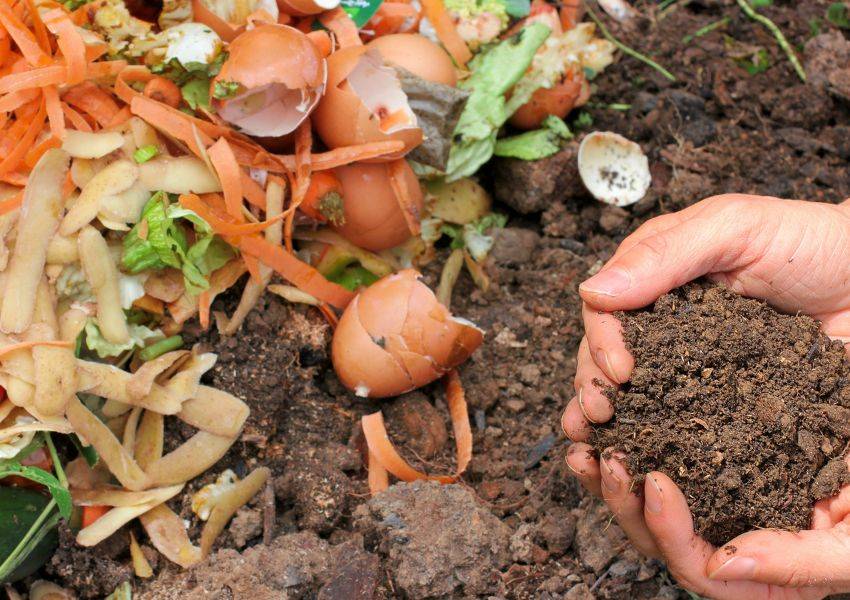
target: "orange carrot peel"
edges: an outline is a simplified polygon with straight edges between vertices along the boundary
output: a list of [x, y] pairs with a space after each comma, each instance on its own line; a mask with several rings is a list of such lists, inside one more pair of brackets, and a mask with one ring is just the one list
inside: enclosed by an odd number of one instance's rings
[[433, 475], [417, 470], [401, 457], [388, 437], [382, 413], [379, 411], [362, 417], [361, 423], [369, 452], [369, 480], [370, 490], [373, 495], [385, 489], [388, 483], [386, 471], [405, 482], [409, 482], [422, 479], [437, 481], [444, 484], [456, 482], [465, 471], [472, 457], [472, 436], [464, 393], [459, 375], [455, 369], [445, 375], [443, 381], [455, 438], [457, 466], [454, 475]]

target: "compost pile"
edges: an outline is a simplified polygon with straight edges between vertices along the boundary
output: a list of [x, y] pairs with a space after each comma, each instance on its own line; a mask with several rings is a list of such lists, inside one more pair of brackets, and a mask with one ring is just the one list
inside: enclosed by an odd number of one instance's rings
[[619, 392], [611, 391], [616, 418], [597, 430], [594, 444], [600, 451], [613, 446], [626, 452], [629, 471], [639, 475], [655, 469], [667, 473], [681, 487], [692, 509], [697, 532], [716, 545], [755, 528], [806, 529], [814, 501], [833, 495], [850, 478], [843, 458], [850, 435], [850, 370], [841, 343], [827, 339], [811, 317], [782, 315], [762, 302], [738, 296], [722, 287], [693, 283], [661, 297], [650, 310], [619, 314], [627, 346], [637, 363], [630, 382]]

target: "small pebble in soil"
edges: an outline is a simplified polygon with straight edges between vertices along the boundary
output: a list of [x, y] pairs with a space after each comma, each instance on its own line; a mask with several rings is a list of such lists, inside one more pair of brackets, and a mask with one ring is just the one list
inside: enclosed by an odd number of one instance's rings
[[623, 326], [625, 342], [636, 361], [630, 382], [620, 390], [606, 390], [615, 405], [615, 418], [594, 430], [593, 444], [600, 453], [612, 447], [625, 452], [628, 469], [640, 479], [652, 469], [666, 473], [681, 487], [694, 515], [696, 531], [714, 544], [721, 544], [746, 531], [758, 528], [807, 529], [814, 501], [834, 494], [850, 477], [843, 456], [850, 434], [845, 417], [850, 413], [850, 369], [841, 342], [828, 340], [812, 317], [783, 315], [757, 300], [743, 298], [719, 286], [697, 283], [682, 287], [660, 298], [651, 309], [617, 314]]

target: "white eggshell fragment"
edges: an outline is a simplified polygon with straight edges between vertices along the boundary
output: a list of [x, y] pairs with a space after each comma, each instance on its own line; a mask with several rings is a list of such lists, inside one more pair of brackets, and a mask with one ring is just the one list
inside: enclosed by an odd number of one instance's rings
[[651, 176], [647, 158], [638, 144], [616, 133], [596, 131], [587, 135], [580, 144], [578, 155], [578, 171], [584, 185], [595, 198], [606, 203], [621, 207], [631, 205], [642, 199], [651, 183]]

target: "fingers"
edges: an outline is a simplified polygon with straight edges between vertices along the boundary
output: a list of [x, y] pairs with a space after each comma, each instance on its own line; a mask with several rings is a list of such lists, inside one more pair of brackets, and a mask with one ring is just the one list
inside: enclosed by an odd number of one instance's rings
[[587, 344], [586, 355], [597, 365], [610, 381], [618, 383], [625, 383], [629, 378], [634, 365], [634, 359], [628, 351], [623, 340], [621, 323], [613, 314], [601, 311], [584, 303], [582, 309]]
[[591, 432], [591, 426], [584, 414], [577, 395], [568, 404], [562, 416], [562, 428], [567, 437], [574, 442], [585, 442], [590, 438]]
[[571, 445], [567, 451], [566, 462], [567, 466], [572, 473], [589, 492], [598, 497], [602, 495], [599, 463], [595, 456], [593, 448], [586, 443], [576, 442]]
[[635, 489], [635, 482], [621, 462], [622, 454], [613, 455], [609, 453], [604, 453], [599, 462], [602, 486], [602, 496], [622, 529], [641, 554], [651, 557], [659, 557], [660, 553], [651, 533], [647, 527], [643, 513], [643, 497], [638, 495], [641, 489]]
[[734, 195], [704, 200], [706, 207], [693, 212], [691, 216], [669, 228], [659, 228], [610, 260], [603, 269], [580, 286], [580, 294], [587, 303], [603, 311], [628, 310], [645, 306], [672, 289], [715, 270], [728, 270], [742, 266], [739, 262], [744, 253], [753, 254], [750, 244], [753, 225], [761, 220], [762, 210], [758, 197]]
[[587, 339], [583, 338], [580, 344], [577, 357], [577, 369], [575, 381], [576, 396], [569, 403], [562, 416], [562, 427], [566, 435], [573, 441], [587, 441], [591, 432], [591, 423], [602, 423], [608, 421], [613, 414], [613, 407], [603, 391], [594, 381], [599, 381], [604, 386], [612, 386], [616, 385], [596, 363], [591, 356]]
[[714, 547], [697, 535], [694, 530], [692, 517], [685, 498], [675, 483], [662, 473], [652, 472], [646, 476], [644, 487], [644, 515], [646, 523], [670, 571], [681, 585], [702, 595], [717, 599], [766, 598], [766, 588], [757, 584], [740, 582], [730, 583], [708, 579], [705, 568], [714, 551]]
[[794, 532], [766, 530], [748, 532], [734, 539], [712, 555], [707, 563], [707, 571], [711, 580], [724, 581], [736, 581], [745, 580], [791, 587], [826, 586], [845, 589], [850, 582], [850, 526], [842, 522], [830, 529]]

